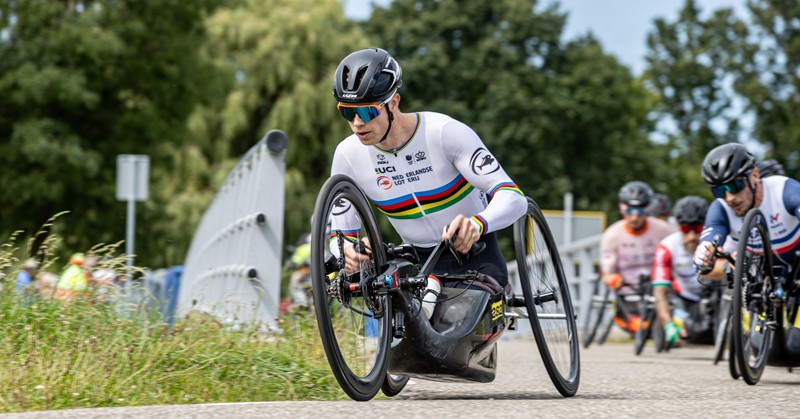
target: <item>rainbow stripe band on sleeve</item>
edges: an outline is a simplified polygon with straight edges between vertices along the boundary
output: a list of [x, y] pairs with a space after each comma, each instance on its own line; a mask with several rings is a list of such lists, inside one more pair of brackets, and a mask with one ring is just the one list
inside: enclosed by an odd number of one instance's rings
[[[352, 242], [358, 241], [357, 240], [361, 230], [357, 229], [358, 230], [338, 230], [341, 231], [345, 239]], [[330, 234], [330, 240], [332, 241], [337, 238], [337, 230], [332, 230]]]
[[484, 218], [479, 215], [478, 215], [471, 217], [472, 221], [476, 222], [479, 227], [479, 235], [483, 235], [487, 230], [488, 232], [488, 223]]
[[495, 193], [501, 190], [505, 190], [517, 193], [518, 194], [524, 196], [524, 194], [519, 187], [515, 183], [511, 182], [504, 182], [499, 184], [490, 190], [488, 194], [490, 198], [494, 198], [493, 197]]

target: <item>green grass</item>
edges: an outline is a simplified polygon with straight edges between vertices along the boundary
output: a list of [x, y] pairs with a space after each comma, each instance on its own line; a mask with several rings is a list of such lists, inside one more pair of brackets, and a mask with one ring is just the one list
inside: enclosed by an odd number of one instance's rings
[[109, 306], [84, 300], [69, 302], [42, 299], [26, 306], [12, 292], [4, 291], [0, 297], [0, 413], [84, 407], [289, 400], [325, 400], [345, 398], [329, 369], [316, 330], [307, 318], [281, 324], [283, 333], [268, 335], [255, 329], [234, 331], [221, 327], [214, 319], [197, 316], [183, 320], [170, 330], [164, 325], [151, 326], [144, 318], [122, 318]]
[[[68, 302], [31, 296], [26, 300], [14, 290], [14, 279], [21, 266], [16, 232], [0, 248], [0, 413], [90, 407], [289, 400], [321, 400], [346, 399], [331, 372], [323, 351], [314, 319], [302, 316], [279, 322], [281, 333], [268, 333], [257, 325], [234, 330], [209, 317], [195, 315], [179, 320], [171, 329], [134, 307], [125, 308], [97, 302], [90, 296]], [[91, 251], [102, 256], [113, 256], [104, 267], [120, 272], [125, 270], [124, 257], [115, 252], [118, 245], [94, 247]], [[52, 251], [59, 245], [58, 237], [50, 236], [44, 244]], [[43, 270], [54, 265], [52, 259], [42, 265]]]

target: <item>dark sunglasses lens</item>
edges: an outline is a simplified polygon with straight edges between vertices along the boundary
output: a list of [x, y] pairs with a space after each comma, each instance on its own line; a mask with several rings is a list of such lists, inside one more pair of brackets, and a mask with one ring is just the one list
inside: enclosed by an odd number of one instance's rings
[[715, 186], [711, 188], [713, 195], [717, 198], [724, 198], [726, 190], [732, 194], [737, 194], [745, 188], [745, 183], [743, 179], [734, 179], [733, 181], [720, 185]]
[[372, 106], [367, 106], [363, 107], [343, 107], [339, 109], [342, 115], [347, 121], [352, 122], [357, 114], [364, 123], [369, 122], [380, 114], [380, 110]]

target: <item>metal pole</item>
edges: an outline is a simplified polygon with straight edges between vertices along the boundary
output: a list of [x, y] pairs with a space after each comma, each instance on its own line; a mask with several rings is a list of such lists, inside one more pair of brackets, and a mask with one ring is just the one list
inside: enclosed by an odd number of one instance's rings
[[134, 199], [129, 199], [127, 206], [127, 218], [126, 241], [127, 267], [126, 275], [127, 279], [126, 284], [126, 289], [128, 286], [127, 281], [132, 280], [132, 267], [134, 262], [134, 258], [135, 222], [135, 212], [136, 204]]
[[572, 240], [572, 229], [573, 207], [573, 196], [571, 192], [564, 193], [564, 245], [569, 244]]

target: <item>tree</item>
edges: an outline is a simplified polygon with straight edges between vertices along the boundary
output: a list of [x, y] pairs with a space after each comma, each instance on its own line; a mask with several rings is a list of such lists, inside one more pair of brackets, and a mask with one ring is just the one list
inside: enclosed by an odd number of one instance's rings
[[287, 133], [289, 140], [286, 157], [286, 209], [284, 236], [287, 244], [310, 229], [310, 219], [319, 186], [330, 175], [330, 162], [337, 143], [348, 134], [348, 127], [337, 113], [332, 93], [332, 76], [338, 62], [351, 51], [367, 46], [365, 37], [358, 27], [345, 19], [341, 3], [336, 0], [243, 0], [234, 7], [220, 10], [207, 21], [207, 28], [212, 37], [203, 52], [221, 69], [234, 76], [236, 84], [215, 103], [197, 109], [190, 121], [190, 133], [177, 156], [187, 161], [186, 165], [176, 165], [176, 176], [191, 172], [204, 172], [210, 175], [190, 189], [174, 192], [190, 206], [198, 193], [206, 193], [207, 202], [239, 158], [270, 129], [281, 129]]
[[630, 71], [604, 52], [598, 42], [589, 36], [564, 45], [561, 37], [566, 16], [554, 5], [542, 7], [534, 0], [465, 1], [447, 0], [396, 0], [387, 8], [377, 8], [365, 26], [369, 35], [397, 58], [403, 68], [405, 85], [401, 90], [403, 110], [430, 110], [446, 113], [470, 125], [501, 160], [504, 167], [525, 192], [547, 208], [561, 207], [563, 193], [570, 191], [576, 194], [576, 206], [582, 210], [614, 207], [616, 190], [628, 179], [651, 177], [660, 161], [654, 156], [656, 147], [647, 141], [647, 113], [652, 104], [646, 90], [631, 76]]
[[737, 81], [735, 85], [737, 91], [748, 99], [748, 109], [755, 114], [756, 120], [753, 134], [756, 139], [768, 147], [768, 154], [782, 162], [789, 174], [795, 177], [800, 176], [800, 127], [797, 123], [800, 118], [800, 68], [796, 59], [800, 56], [800, 5], [797, 1], [774, 0], [750, 0], [747, 5], [751, 15], [750, 33], [747, 38], [748, 46], [746, 53], [739, 55], [733, 69]]
[[709, 195], [698, 172], [704, 155], [714, 147], [724, 143], [738, 141], [741, 133], [739, 122], [744, 102], [734, 92], [730, 68], [739, 57], [748, 53], [748, 47], [743, 40], [748, 30], [729, 8], [719, 9], [707, 19], [701, 19], [702, 10], [695, 0], [687, 0], [674, 22], [660, 18], [655, 20], [655, 28], [648, 36], [647, 68], [644, 75], [646, 85], [659, 95], [653, 118], [658, 121], [658, 134], [665, 143], [669, 158], [669, 171], [662, 181], [673, 196], [679, 196], [691, 193]]
[[[98, 242], [115, 242], [124, 238], [125, 205], [115, 201], [115, 155], [125, 153], [150, 154], [153, 169], [152, 198], [140, 215], [146, 221], [160, 217], [161, 210], [172, 197], [160, 192], [164, 172], [162, 168], [172, 144], [180, 143], [186, 136], [186, 119], [196, 105], [212, 96], [218, 86], [216, 70], [194, 52], [204, 38], [203, 17], [219, 4], [219, 0], [166, 0], [158, 3], [133, 1], [90, 0], [74, 2], [48, 2], [21, 0], [0, 3], [0, 163], [4, 167], [0, 174], [0, 218], [3, 232], [21, 228], [31, 233], [44, 221], [63, 209], [72, 213], [61, 218], [66, 251], [83, 250]], [[159, 257], [161, 242], [181, 233], [153, 224], [138, 247], [147, 262], [162, 263], [166, 260]]]

